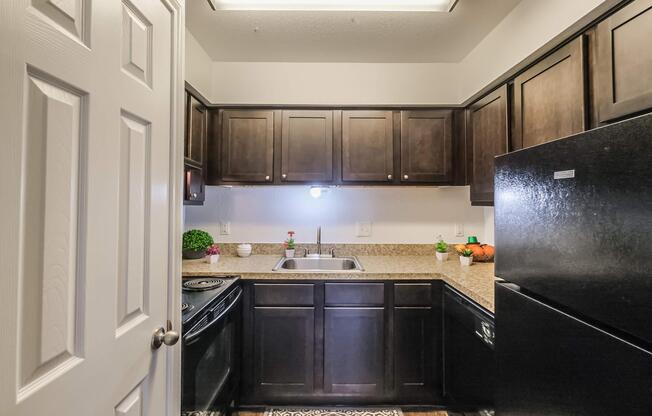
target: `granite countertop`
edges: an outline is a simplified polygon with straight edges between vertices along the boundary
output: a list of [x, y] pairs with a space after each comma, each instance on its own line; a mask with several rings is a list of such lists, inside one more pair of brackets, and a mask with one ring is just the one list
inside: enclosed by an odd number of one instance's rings
[[490, 311], [494, 312], [494, 263], [475, 263], [469, 267], [461, 266], [456, 255], [451, 255], [447, 262], [438, 262], [434, 256], [410, 256], [406, 255], [380, 256], [369, 256], [361, 255], [357, 257], [365, 270], [360, 272], [306, 272], [296, 271], [272, 272], [273, 268], [280, 259], [280, 255], [253, 255], [246, 258], [230, 256], [221, 256], [217, 264], [209, 264], [201, 260], [183, 260], [183, 276], [188, 277], [221, 274], [236, 274], [247, 280], [349, 280], [400, 280], [441, 279], [479, 304]]

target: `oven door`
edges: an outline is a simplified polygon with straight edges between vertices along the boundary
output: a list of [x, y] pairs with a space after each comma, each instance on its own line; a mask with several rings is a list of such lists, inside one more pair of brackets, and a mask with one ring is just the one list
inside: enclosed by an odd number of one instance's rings
[[223, 300], [216, 305], [183, 336], [182, 355], [183, 378], [182, 383], [182, 410], [186, 412], [201, 411], [226, 412], [235, 395], [239, 382], [240, 350], [239, 346], [241, 322], [241, 307], [242, 289], [238, 286]]

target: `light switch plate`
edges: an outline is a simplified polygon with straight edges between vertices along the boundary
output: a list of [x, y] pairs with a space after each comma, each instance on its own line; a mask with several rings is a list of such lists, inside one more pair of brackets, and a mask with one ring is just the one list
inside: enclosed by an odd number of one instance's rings
[[224, 223], [220, 223], [220, 235], [230, 235], [230, 222], [222, 222]]
[[356, 228], [357, 230], [356, 235], [359, 237], [370, 237], [372, 232], [372, 223], [370, 222], [357, 222], [356, 224]]

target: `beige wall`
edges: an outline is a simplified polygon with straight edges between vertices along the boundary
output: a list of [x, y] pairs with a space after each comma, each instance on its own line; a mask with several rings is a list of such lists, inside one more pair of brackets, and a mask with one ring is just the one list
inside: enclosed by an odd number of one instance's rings
[[350, 63], [299, 63], [213, 62], [213, 97], [216, 102], [232, 104], [370, 104], [448, 104], [456, 102], [459, 94], [457, 82], [447, 82], [456, 78], [456, 64]]
[[185, 35], [185, 72], [186, 80], [203, 95], [208, 99], [212, 101], [213, 91], [212, 79], [214, 70], [212, 66], [213, 62], [203, 48], [189, 31], [186, 28]]

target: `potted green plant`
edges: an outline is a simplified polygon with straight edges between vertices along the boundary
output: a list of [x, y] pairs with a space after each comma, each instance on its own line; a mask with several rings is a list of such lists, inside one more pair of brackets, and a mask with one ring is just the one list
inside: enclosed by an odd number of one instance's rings
[[448, 252], [448, 244], [441, 239], [436, 243], [436, 258], [440, 261], [446, 261], [448, 258], [449, 253]]
[[219, 245], [215, 244], [213, 244], [207, 248], [206, 251], [205, 261], [210, 264], [214, 264], [218, 262], [219, 260], [220, 255], [221, 251]]
[[293, 237], [295, 233], [294, 231], [288, 231], [287, 234], [288, 236], [284, 243], [283, 243], [285, 251], [285, 257], [288, 258], [293, 258], [295, 254], [296, 244], [296, 243]]
[[460, 262], [462, 266], [470, 266], [473, 262], [473, 250], [467, 249], [464, 250], [460, 252]]
[[208, 233], [204, 231], [195, 229], [187, 231], [183, 234], [183, 245], [182, 243], [183, 257], [186, 259], [200, 259], [204, 257], [207, 249], [209, 247], [214, 243], [212, 236]]

